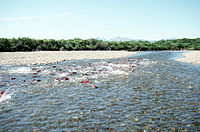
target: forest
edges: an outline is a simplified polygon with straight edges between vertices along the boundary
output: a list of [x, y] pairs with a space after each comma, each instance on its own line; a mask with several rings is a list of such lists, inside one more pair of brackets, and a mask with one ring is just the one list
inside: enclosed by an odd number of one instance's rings
[[0, 38], [0, 52], [5, 52], [26, 51], [61, 51], [82, 50], [116, 50], [137, 51], [150, 51], [171, 50], [200, 50], [200, 38], [192, 39], [185, 38], [181, 39], [167, 40], [161, 40], [153, 42], [139, 40], [137, 41], [124, 41], [126, 42], [118, 41], [105, 41], [94, 39], [87, 39], [85, 40], [77, 38], [67, 40], [61, 39], [62, 40], [46, 39], [34, 39], [26, 37], [22, 37], [20, 38]]

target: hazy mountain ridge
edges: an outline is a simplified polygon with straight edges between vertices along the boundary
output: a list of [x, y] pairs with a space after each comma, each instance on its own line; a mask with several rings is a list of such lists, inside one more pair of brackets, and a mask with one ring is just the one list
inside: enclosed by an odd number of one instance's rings
[[[96, 37], [95, 39], [99, 40], [108, 41], [118, 41], [116, 42], [123, 41], [121, 42], [130, 41], [137, 41], [141, 40], [142, 41], [147, 41], [143, 39], [134, 39], [123, 37], [117, 36], [119, 37], [114, 37], [110, 39], [100, 38], [102, 37]], [[146, 40], [150, 42], [155, 42], [155, 40]]]

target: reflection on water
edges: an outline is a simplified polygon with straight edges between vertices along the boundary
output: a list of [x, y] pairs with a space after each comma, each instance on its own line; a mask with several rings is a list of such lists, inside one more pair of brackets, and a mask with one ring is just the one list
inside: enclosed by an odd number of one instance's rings
[[181, 130], [196, 131], [200, 129], [200, 105], [199, 101], [200, 93], [200, 66], [193, 67], [186, 63], [174, 62], [171, 58], [181, 54], [179, 52], [144, 52], [137, 55], [126, 58], [106, 60], [92, 60], [68, 61], [53, 65], [29, 66], [1, 66], [0, 75], [0, 91], [6, 91], [0, 99], [0, 130], [9, 131], [29, 131], [33, 130], [46, 131], [52, 130], [61, 131], [65, 130], [68, 131], [90, 131], [129, 131], [133, 130], [138, 131], [172, 131]]

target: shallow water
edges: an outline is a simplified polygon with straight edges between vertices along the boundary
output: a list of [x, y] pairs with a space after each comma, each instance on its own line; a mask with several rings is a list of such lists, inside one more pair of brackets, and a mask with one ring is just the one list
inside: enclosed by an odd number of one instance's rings
[[90, 60], [68, 61], [56, 64], [35, 66], [0, 66], [0, 91], [6, 91], [0, 99], [0, 131], [30, 131], [34, 130], [45, 131], [87, 131], [91, 130], [96, 131], [144, 131], [173, 131], [180, 130], [195, 131], [200, 130], [200, 91], [200, 66], [193, 66], [186, 63], [175, 62], [171, 58], [180, 57], [182, 52], [142, 52], [137, 55], [130, 56], [125, 58], [105, 60]]

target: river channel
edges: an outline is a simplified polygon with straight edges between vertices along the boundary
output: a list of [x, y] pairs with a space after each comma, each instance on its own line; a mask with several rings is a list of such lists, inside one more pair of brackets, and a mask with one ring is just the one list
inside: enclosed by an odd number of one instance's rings
[[0, 131], [92, 131], [136, 131], [140, 132], [145, 131], [196, 131], [200, 130], [200, 66], [187, 63], [177, 62], [172, 59], [180, 57], [183, 52], [167, 51], [162, 52], [141, 52], [136, 55], [129, 56], [124, 58], [104, 60], [78, 60], [66, 61], [54, 64], [25, 66], [0, 66], [0, 91], [5, 91], [0, 100]]

